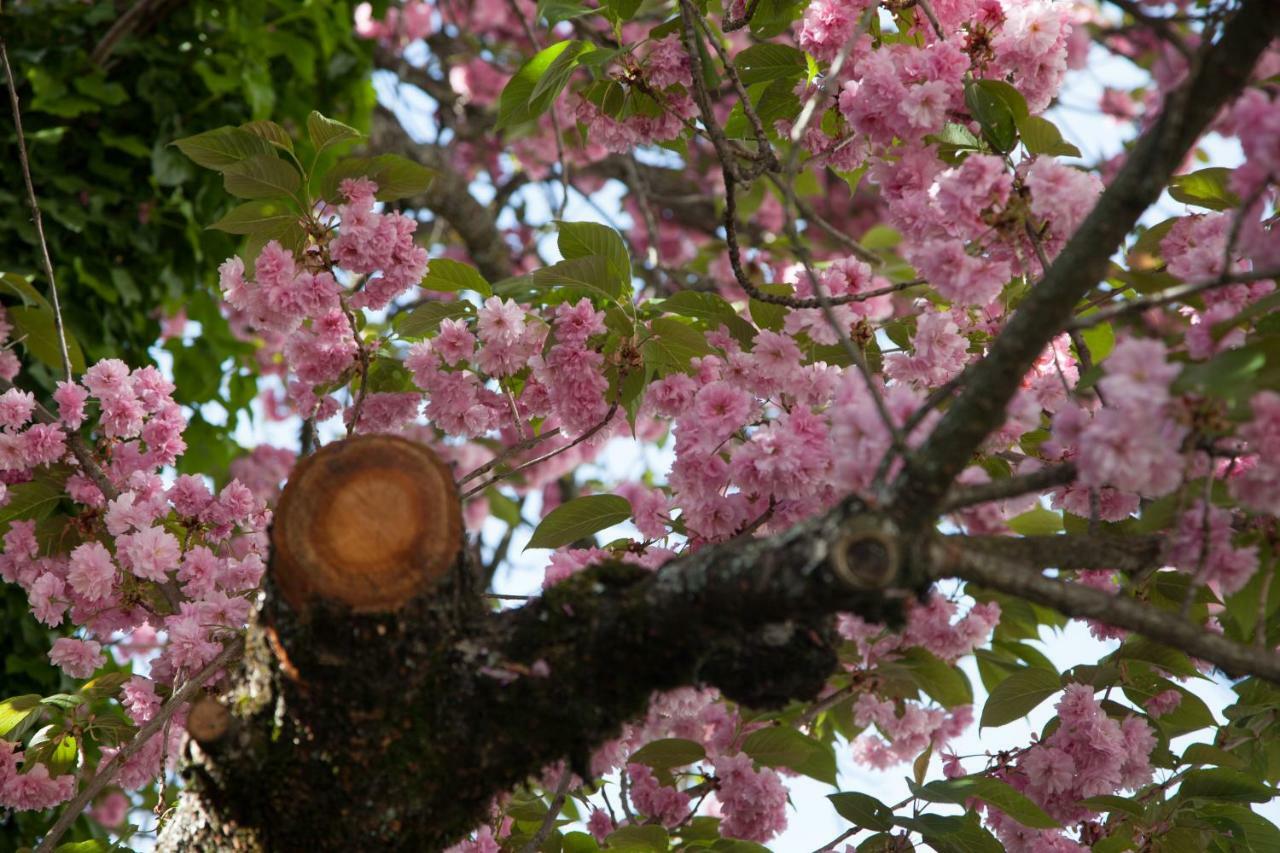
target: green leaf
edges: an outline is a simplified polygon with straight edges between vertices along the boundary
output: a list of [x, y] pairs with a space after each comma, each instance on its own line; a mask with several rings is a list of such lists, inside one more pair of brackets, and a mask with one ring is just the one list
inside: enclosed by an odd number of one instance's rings
[[43, 763], [47, 765], [51, 776], [63, 775], [72, 771], [75, 767], [78, 753], [76, 738], [70, 734], [65, 734], [55, 741]]
[[246, 202], [235, 207], [208, 228], [235, 234], [247, 235], [260, 234], [274, 236], [298, 223], [300, 217], [284, 201], [272, 199]]
[[429, 263], [426, 275], [420, 284], [425, 289], [442, 292], [454, 292], [464, 290], [473, 291], [485, 297], [491, 296], [492, 291], [490, 285], [477, 270], [470, 265], [447, 258], [433, 258]]
[[1059, 129], [1050, 121], [1040, 116], [1027, 115], [1016, 120], [1016, 124], [1023, 144], [1029, 153], [1037, 155], [1058, 155], [1080, 157], [1081, 153], [1077, 147], [1065, 141]]
[[548, 27], [554, 27], [557, 23], [593, 13], [597, 10], [588, 8], [575, 0], [539, 0], [536, 11], [537, 17], [546, 21]]
[[243, 129], [231, 127], [225, 127], [177, 140], [172, 143], [191, 160], [206, 168], [222, 171], [257, 156], [273, 156], [273, 147], [268, 141]]
[[706, 341], [705, 334], [675, 319], [660, 317], [650, 322], [651, 335], [640, 347], [645, 364], [661, 375], [689, 370], [691, 358], [708, 354], [712, 351]]
[[341, 122], [326, 117], [314, 109], [309, 115], [307, 121], [307, 130], [309, 138], [315, 150], [317, 157], [330, 146], [336, 145], [349, 141], [360, 139], [362, 135], [355, 129]]
[[742, 751], [759, 764], [768, 767], [786, 767], [831, 785], [836, 785], [836, 766], [834, 752], [831, 747], [786, 726], [774, 726], [752, 732], [743, 742]]
[[1238, 769], [1246, 768], [1246, 762], [1238, 755], [1229, 751], [1203, 743], [1193, 743], [1188, 746], [1184, 752], [1181, 759], [1183, 763], [1208, 764]]
[[562, 846], [562, 853], [599, 853], [600, 848], [592, 836], [583, 832], [569, 832], [564, 835]]
[[495, 129], [500, 130], [536, 119], [549, 108], [569, 80], [579, 55], [587, 45], [582, 41], [570, 40], [556, 43], [543, 49], [522, 66], [503, 89], [499, 101], [499, 115]]
[[927, 650], [921, 647], [910, 647], [903, 655], [901, 662], [907, 669], [915, 682], [925, 693], [947, 708], [974, 703], [974, 699], [972, 687], [967, 677], [960, 668], [947, 664]]
[[301, 176], [291, 164], [273, 154], [264, 154], [251, 157], [223, 169], [226, 190], [233, 195], [248, 199], [265, 199], [285, 197], [294, 197], [301, 185]]
[[383, 154], [370, 158], [353, 157], [340, 160], [324, 176], [321, 182], [321, 197], [335, 202], [340, 197], [340, 185], [343, 179], [365, 177], [377, 184], [378, 188], [375, 198], [381, 201], [392, 201], [421, 194], [428, 189], [436, 174], [434, 170], [396, 154]]
[[1110, 323], [1101, 323], [1082, 330], [1081, 335], [1095, 363], [1101, 362], [1110, 354], [1114, 347], [1115, 339], [1114, 329]]
[[893, 812], [889, 807], [874, 797], [858, 792], [842, 792], [828, 795], [830, 801], [840, 815], [859, 827], [882, 832], [889, 832], [893, 826]]
[[1060, 677], [1039, 667], [1029, 667], [1014, 672], [1002, 681], [992, 690], [982, 711], [980, 727], [998, 727], [1023, 717], [1061, 688]]
[[557, 548], [582, 539], [631, 517], [631, 505], [626, 499], [616, 495], [602, 494], [576, 498], [555, 508], [539, 523], [524, 550], [532, 548]]
[[107, 853], [113, 848], [103, 841], [95, 839], [90, 840], [71, 842], [59, 845], [53, 853]]
[[1006, 783], [991, 777], [978, 775], [931, 782], [927, 785], [913, 787], [913, 793], [932, 802], [942, 802], [964, 805], [967, 800], [975, 798], [994, 805], [1026, 826], [1039, 829], [1059, 828], [1060, 824], [1051, 817], [1038, 805]]
[[1125, 640], [1111, 656], [1116, 660], [1138, 660], [1154, 664], [1158, 667], [1172, 674], [1187, 677], [1202, 677], [1199, 671], [1184, 652], [1152, 641], [1142, 637], [1131, 637]]
[[1215, 768], [1191, 771], [1183, 780], [1178, 791], [1179, 798], [1197, 798], [1243, 802], [1268, 802], [1277, 795], [1276, 789], [1243, 772], [1228, 768]]
[[979, 123], [988, 142], [1000, 153], [1007, 153], [1013, 149], [1016, 138], [1016, 124], [1019, 117], [1027, 114], [1026, 104], [1020, 93], [1009, 84], [994, 80], [980, 80], [966, 86], [965, 97], [970, 113]]
[[1262, 851], [1280, 851], [1280, 830], [1270, 820], [1253, 812], [1247, 807], [1231, 803], [1214, 802], [1199, 805], [1193, 814], [1211, 823], [1220, 833], [1230, 833], [1233, 841], [1238, 842], [1230, 849], [1237, 850]]
[[461, 301], [445, 302], [441, 301], [427, 301], [406, 312], [399, 314], [392, 323], [397, 333], [407, 338], [421, 338], [432, 334], [438, 330], [443, 320], [460, 318], [468, 315], [473, 309], [469, 302]]
[[1063, 532], [1063, 517], [1061, 511], [1055, 511], [1040, 507], [1036, 507], [1011, 519], [1007, 523], [1011, 530], [1023, 536], [1051, 535]]
[[[749, 313], [758, 328], [781, 332], [784, 321], [789, 309], [785, 306], [766, 302], [752, 298], [748, 304]], [[761, 292], [776, 296], [789, 296], [793, 294], [793, 289], [790, 285], [782, 284], [768, 284], [757, 287]]]
[[738, 53], [734, 60], [743, 86], [781, 79], [798, 79], [805, 75], [807, 69], [806, 54], [802, 51], [788, 45], [773, 43], [761, 43], [750, 46]]
[[601, 5], [611, 16], [620, 22], [625, 22], [634, 17], [644, 0], [605, 0]]
[[915, 818], [895, 817], [895, 824], [922, 835], [926, 843], [941, 853], [1003, 853], [1004, 848], [993, 835], [979, 824], [976, 815], [968, 814], [962, 817], [925, 814]]
[[1081, 805], [1098, 812], [1120, 812], [1137, 817], [1143, 816], [1144, 812], [1142, 805], [1133, 799], [1114, 795], [1099, 795], [1082, 800]]
[[83, 685], [78, 692], [87, 698], [93, 700], [110, 697], [116, 693], [126, 681], [130, 679], [132, 673], [124, 672], [113, 672], [104, 674], [95, 678]]
[[1229, 181], [1233, 170], [1222, 167], [1211, 167], [1188, 174], [1176, 176], [1170, 180], [1169, 193], [1172, 198], [1183, 203], [1220, 211], [1239, 206], [1241, 202], [1240, 198], [1229, 189]]
[[51, 305], [45, 298], [31, 283], [30, 277], [22, 276], [12, 273], [0, 273], [0, 292], [8, 292], [21, 299], [24, 305], [40, 307], [51, 311]]
[[744, 346], [749, 346], [754, 338], [756, 331], [752, 325], [739, 316], [731, 304], [718, 294], [707, 292], [688, 290], [675, 293], [661, 303], [662, 310], [682, 316], [703, 320], [713, 328], [722, 324], [726, 326], [731, 334]]
[[669, 848], [669, 835], [663, 827], [654, 825], [628, 825], [620, 828], [611, 833], [606, 839], [607, 848], [611, 851], [620, 851], [620, 853], [666, 853]]
[[592, 222], [568, 222], [558, 221], [558, 247], [565, 260], [596, 256], [603, 257], [619, 283], [618, 293], [629, 292], [632, 274], [628, 251], [620, 235], [612, 228]]
[[260, 137], [276, 147], [289, 152], [293, 152], [293, 143], [288, 133], [277, 123], [267, 120], [258, 120], [241, 125], [241, 129]]
[[679, 738], [666, 738], [649, 742], [630, 756], [627, 763], [638, 763], [656, 770], [667, 770], [692, 764], [705, 758], [705, 751], [701, 744], [693, 741]]
[[[23, 345], [29, 354], [60, 373], [62, 369], [61, 344], [56, 325], [55, 315], [52, 310], [40, 307], [9, 307], [6, 314], [17, 329]], [[68, 354], [73, 372], [82, 373], [85, 369], [85, 359], [79, 343], [64, 327]]]
[[27, 722], [28, 718], [40, 709], [41, 697], [37, 694], [25, 694], [0, 701], [0, 737], [4, 737]]
[[524, 280], [535, 287], [559, 287], [582, 288], [604, 296], [611, 300], [617, 300], [621, 291], [618, 278], [614, 275], [608, 259], [599, 255], [576, 257], [538, 270]]

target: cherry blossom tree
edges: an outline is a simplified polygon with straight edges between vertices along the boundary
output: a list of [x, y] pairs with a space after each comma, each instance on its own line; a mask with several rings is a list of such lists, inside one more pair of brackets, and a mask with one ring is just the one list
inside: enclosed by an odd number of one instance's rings
[[[139, 836], [130, 813], [155, 809], [159, 850], [762, 850], [787, 827], [792, 779], [819, 780], [847, 828], [821, 850], [1262, 850], [1280, 847], [1280, 830], [1252, 807], [1274, 797], [1280, 589], [1272, 590], [1280, 497], [1280, 236], [1280, 17], [1268, 0], [1169, 3], [1026, 0], [541, 0], [361, 4], [351, 23], [378, 66], [383, 95], [366, 132], [321, 114], [200, 129], [173, 142], [181, 157], [222, 180], [219, 209], [206, 225], [244, 240], [210, 268], [229, 344], [207, 343], [217, 366], [291, 446], [251, 446], [224, 471], [184, 465], [199, 443], [179, 369], [85, 352], [65, 317], [23, 128], [22, 80], [0, 41], [36, 253], [30, 277], [6, 272], [0, 404], [1, 579], [21, 589], [68, 689], [0, 700], [0, 809], [45, 813], [33, 849], [105, 850]], [[1134, 72], [1134, 86], [1104, 85], [1096, 106], [1126, 140], [1121, 154], [1093, 163], [1077, 147], [1066, 100], [1072, 74], [1117, 62]], [[963, 734], [1020, 720], [1042, 704], [1056, 712], [1040, 734], [1016, 748], [957, 755]], [[1096, 661], [1058, 672], [1040, 641], [1076, 619], [1109, 646]], [[836, 757], [912, 776], [900, 803], [841, 784]], [[541, 595], [511, 596], [500, 581], [518, 543], [545, 555]], [[1234, 704], [1210, 709], [1202, 686], [1227, 684]], [[172, 337], [199, 338], [179, 317]]]

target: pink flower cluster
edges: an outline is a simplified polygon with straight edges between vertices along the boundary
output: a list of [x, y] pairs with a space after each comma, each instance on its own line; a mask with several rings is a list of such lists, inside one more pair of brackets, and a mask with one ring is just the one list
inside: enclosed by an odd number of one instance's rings
[[[87, 679], [106, 663], [104, 644], [111, 640], [120, 651], [134, 645], [149, 652], [160, 634], [159, 653], [150, 661], [150, 678], [135, 677], [125, 689], [123, 701], [136, 723], [146, 722], [159, 706], [155, 685], [171, 685], [204, 667], [221, 651], [220, 637], [243, 629], [250, 607], [248, 595], [259, 586], [264, 569], [265, 530], [270, 517], [249, 489], [233, 480], [215, 495], [201, 478], [184, 475], [167, 484], [156, 471], [173, 465], [185, 449], [182, 434], [186, 419], [171, 396], [174, 387], [152, 366], [133, 370], [113, 358], [92, 365], [79, 383], [61, 382], [55, 394], [59, 420], [49, 424], [31, 423], [36, 404], [31, 394], [13, 389], [0, 396], [0, 464], [4, 480], [18, 488], [34, 479], [62, 487], [75, 507], [57, 550], [39, 538], [35, 520], [13, 520], [3, 538], [0, 579], [21, 585], [37, 620], [54, 627], [69, 618], [78, 635], [56, 639], [48, 655], [72, 679]], [[28, 768], [6, 790], [5, 804], [15, 808], [46, 808], [49, 796], [70, 797], [72, 788], [38, 768]], [[143, 785], [160, 771], [160, 738], [120, 770], [123, 787]], [[103, 447], [92, 472], [67, 450], [67, 436], [88, 425]], [[55, 474], [54, 463], [68, 463], [72, 472]], [[180, 717], [172, 731], [181, 733]]]
[[1158, 340], [1131, 338], [1120, 341], [1104, 364], [1105, 376], [1097, 383], [1107, 403], [1091, 416], [1078, 406], [1059, 410], [1053, 424], [1054, 439], [1074, 454], [1079, 470], [1079, 482], [1085, 486], [1099, 488], [1107, 486], [1149, 497], [1157, 497], [1173, 491], [1180, 484], [1184, 467], [1181, 446], [1188, 429], [1176, 419], [1169, 386], [1181, 368], [1167, 361], [1166, 347]]
[[[1071, 683], [1057, 705], [1059, 726], [1051, 735], [1024, 752], [1005, 776], [1008, 782], [1038, 803], [1047, 813], [1066, 825], [1094, 817], [1092, 811], [1081, 805], [1079, 800], [1139, 787], [1151, 779], [1150, 755], [1156, 744], [1156, 735], [1141, 717], [1130, 716], [1121, 721], [1109, 718], [1096, 700], [1091, 686]], [[1008, 850], [1018, 853], [1037, 853], [1042, 850], [1083, 850], [1063, 837], [1060, 830], [1030, 830], [994, 808], [988, 808], [987, 822]]]
[[47, 766], [36, 763], [19, 771], [19, 764], [23, 758], [23, 753], [14, 743], [0, 739], [0, 806], [19, 811], [48, 809], [74, 796], [76, 779], [74, 774], [51, 776]]

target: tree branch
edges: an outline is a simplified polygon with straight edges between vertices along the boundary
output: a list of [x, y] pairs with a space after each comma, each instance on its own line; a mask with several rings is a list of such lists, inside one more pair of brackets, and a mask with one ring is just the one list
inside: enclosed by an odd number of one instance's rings
[[244, 648], [243, 639], [237, 638], [230, 641], [217, 656], [198, 673], [186, 681], [152, 719], [141, 728], [130, 742], [97, 768], [95, 775], [81, 787], [79, 792], [68, 804], [57, 821], [36, 849], [36, 853], [50, 853], [84, 809], [103, 788], [111, 782], [120, 766], [131, 758], [170, 721], [174, 714], [193, 697], [206, 681], [240, 655]]
[[0, 60], [4, 69], [16, 134], [20, 166], [33, 219], [44, 268], [48, 281], [61, 360], [67, 382], [74, 381], [64, 325], [54, 271], [43, 227], [41, 214], [31, 175], [16, 83], [9, 61], [5, 41], [0, 37]]
[[1049, 578], [990, 552], [971, 551], [959, 543], [939, 539], [931, 548], [939, 575], [959, 578], [1054, 609], [1070, 617], [1092, 619], [1135, 632], [1217, 666], [1230, 676], [1258, 675], [1274, 683], [1280, 683], [1280, 656], [1228, 640], [1176, 615], [1137, 601], [1122, 594], [1116, 595], [1082, 585]]
[[972, 505], [1015, 497], [1070, 483], [1075, 480], [1077, 473], [1075, 463], [1068, 462], [1035, 471], [1024, 475], [1014, 476], [968, 487], [953, 489], [948, 495], [941, 507], [941, 512], [949, 512]]
[[1160, 565], [1164, 540], [1160, 535], [1115, 537], [1075, 535], [1039, 535], [1022, 537], [969, 535], [945, 537], [945, 542], [961, 542], [967, 552], [1021, 564], [1024, 570], [1050, 568], [1065, 570], [1087, 570], [1108, 569], [1126, 573], [1137, 573]]
[[1045, 274], [1018, 307], [983, 359], [964, 373], [964, 390], [917, 452], [909, 456], [895, 485], [894, 506], [909, 515], [911, 526], [922, 530], [931, 524], [953, 480], [985, 438], [1003, 421], [1007, 405], [1038, 353], [1069, 320], [1076, 302], [1105, 275], [1109, 258], [1145, 210], [1155, 201], [1188, 151], [1225, 103], [1244, 86], [1259, 56], [1280, 30], [1280, 19], [1269, 0], [1244, 0], [1217, 43], [1207, 51], [1185, 85], [1168, 96], [1164, 109], [1149, 130], [1141, 136], [1117, 176]]

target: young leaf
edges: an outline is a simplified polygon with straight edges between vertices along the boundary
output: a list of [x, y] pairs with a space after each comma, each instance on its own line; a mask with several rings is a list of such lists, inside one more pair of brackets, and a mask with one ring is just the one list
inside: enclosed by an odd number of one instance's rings
[[[7, 308], [8, 317], [19, 332], [23, 345], [32, 356], [47, 365], [60, 371], [62, 367], [61, 346], [54, 313], [50, 308], [21, 306]], [[73, 372], [82, 373], [85, 369], [84, 355], [77, 341], [64, 327], [68, 354]]]
[[326, 117], [317, 111], [312, 111], [307, 120], [307, 131], [317, 156], [330, 146], [353, 140], [360, 139], [362, 135], [356, 130], [341, 122]]
[[806, 54], [802, 51], [788, 45], [772, 43], [761, 43], [750, 46], [738, 53], [734, 60], [738, 70], [740, 79], [744, 86], [781, 79], [797, 79], [805, 75], [807, 67]]
[[836, 767], [834, 753], [830, 747], [791, 728], [784, 726], [774, 726], [752, 732], [743, 742], [742, 750], [758, 764], [769, 767], [786, 767], [832, 785], [836, 784]]
[[1221, 767], [1217, 768], [1191, 771], [1183, 780], [1178, 791], [1179, 798], [1201, 798], [1215, 800], [1264, 803], [1272, 800], [1277, 794], [1276, 789], [1241, 771]]
[[275, 147], [291, 152], [294, 150], [292, 140], [283, 127], [273, 121], [265, 120], [259, 120], [240, 125], [242, 129], [263, 139]]
[[558, 248], [566, 260], [592, 256], [602, 256], [620, 284], [619, 292], [629, 291], [631, 280], [631, 263], [627, 249], [620, 235], [612, 228], [594, 222], [568, 222], [558, 221]]
[[893, 824], [893, 812], [888, 806], [871, 796], [858, 792], [843, 792], [828, 795], [828, 798], [841, 816], [858, 826], [867, 829], [883, 832], [891, 831]]
[[1021, 793], [1003, 781], [987, 776], [967, 776], [953, 779], [936, 781], [913, 789], [914, 794], [932, 802], [945, 802], [963, 805], [968, 799], [977, 798], [996, 806], [1026, 826], [1043, 829], [1059, 828], [1060, 824], [1047, 814], [1043, 809]]
[[667, 770], [692, 764], [706, 757], [704, 748], [697, 742], [679, 738], [665, 738], [650, 742], [631, 755], [627, 763], [639, 763], [656, 770]]
[[1172, 198], [1183, 203], [1219, 211], [1238, 206], [1241, 202], [1239, 197], [1228, 188], [1232, 169], [1220, 167], [1211, 167], [1188, 174], [1176, 176], [1170, 182], [1169, 193]]
[[407, 338], [419, 338], [427, 336], [437, 331], [444, 319], [455, 319], [468, 315], [473, 309], [470, 303], [463, 301], [446, 302], [438, 301], [427, 301], [408, 311], [397, 316], [393, 322], [393, 326], [398, 334]]
[[24, 723], [30, 715], [39, 710], [41, 697], [36, 694], [25, 694], [0, 701], [0, 737], [4, 737]]
[[576, 64], [576, 59], [586, 46], [585, 42], [570, 40], [556, 43], [545, 48], [525, 63], [505, 86], [499, 98], [499, 114], [496, 129], [501, 130], [535, 119], [547, 110], [566, 84]]
[[231, 210], [219, 220], [208, 227], [234, 234], [248, 235], [260, 233], [274, 235], [299, 221], [299, 216], [283, 201], [276, 199], [249, 201], [239, 205]]
[[421, 283], [422, 288], [442, 292], [454, 292], [464, 290], [469, 290], [487, 297], [493, 293], [489, 284], [472, 266], [447, 258], [435, 258], [430, 261], [426, 275]]
[[600, 254], [569, 259], [535, 271], [526, 281], [536, 287], [564, 287], [583, 288], [613, 300], [617, 299], [621, 293], [619, 281], [613, 273], [609, 260]]
[[177, 140], [172, 143], [187, 157], [203, 167], [221, 171], [256, 156], [273, 155], [273, 147], [267, 140], [240, 128], [225, 127]]
[[301, 177], [295, 168], [284, 160], [272, 154], [255, 155], [223, 169], [225, 186], [228, 192], [239, 197], [249, 199], [271, 199], [287, 197], [294, 197], [301, 185]]
[[991, 692], [981, 714], [980, 728], [1001, 726], [1023, 717], [1042, 702], [1061, 689], [1061, 680], [1057, 675], [1039, 667], [1028, 667], [1015, 672], [999, 683]]
[[688, 370], [693, 357], [709, 354], [711, 350], [703, 333], [677, 320], [669, 318], [658, 318], [650, 322], [651, 336], [640, 346], [645, 365], [652, 367], [660, 376]]
[[1081, 153], [1077, 147], [1065, 141], [1056, 125], [1043, 117], [1028, 115], [1015, 121], [1023, 144], [1029, 153], [1039, 155], [1060, 155], [1080, 157]]
[[616, 495], [603, 494], [580, 497], [559, 506], [542, 519], [524, 550], [532, 548], [556, 548], [582, 539], [631, 517], [631, 505], [626, 499]]

